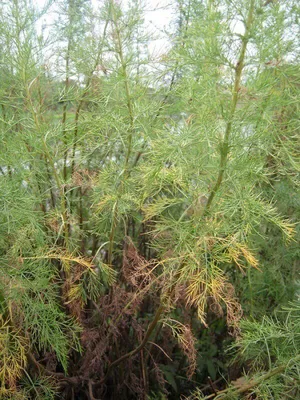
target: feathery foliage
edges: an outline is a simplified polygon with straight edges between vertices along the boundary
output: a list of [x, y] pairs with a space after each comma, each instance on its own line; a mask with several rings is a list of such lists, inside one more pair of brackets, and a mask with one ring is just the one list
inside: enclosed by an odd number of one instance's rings
[[231, 398], [289, 399], [299, 397], [299, 249], [299, 138], [299, 7], [296, 1], [175, 0], [169, 7], [171, 22], [164, 30], [164, 48], [157, 52], [152, 49], [159, 39], [148, 21], [150, 2], [105, 0], [97, 3], [87, 0], [45, 1], [42, 6], [28, 0], [2, 1], [0, 8], [0, 141], [0, 398], [7, 399], [102, 399]]

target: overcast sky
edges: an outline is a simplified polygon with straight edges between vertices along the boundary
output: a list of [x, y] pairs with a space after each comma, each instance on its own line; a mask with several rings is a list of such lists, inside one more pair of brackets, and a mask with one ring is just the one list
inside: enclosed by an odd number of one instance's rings
[[[149, 52], [155, 55], [161, 54], [165, 52], [168, 46], [168, 42], [164, 33], [165, 28], [167, 28], [171, 21], [174, 16], [174, 8], [175, 2], [172, 0], [144, 0], [145, 8], [145, 23], [150, 33], [155, 34], [156, 40], [152, 40], [149, 44]], [[53, 13], [47, 13], [38, 23], [38, 28], [44, 24], [48, 25], [52, 23], [53, 17]], [[33, 0], [33, 4], [41, 8], [47, 3], [47, 0]], [[129, 0], [118, 0], [119, 3], [123, 3], [125, 7]], [[97, 4], [102, 3], [97, 0], [92, 0], [92, 4]], [[54, 1], [54, 8], [55, 6], [55, 0]]]

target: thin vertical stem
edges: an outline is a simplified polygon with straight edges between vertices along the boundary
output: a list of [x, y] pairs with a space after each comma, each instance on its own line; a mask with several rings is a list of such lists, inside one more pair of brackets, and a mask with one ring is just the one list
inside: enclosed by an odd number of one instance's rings
[[106, 34], [109, 21], [107, 18], [104, 28], [103, 32], [102, 39], [99, 46], [95, 63], [94, 64], [93, 68], [88, 77], [84, 88], [82, 96], [78, 104], [75, 112], [75, 116], [74, 123], [75, 121], [74, 134], [72, 153], [72, 157], [71, 176], [73, 175], [75, 167], [75, 156], [77, 144], [78, 130], [78, 124], [79, 120], [80, 112], [85, 101], [89, 90], [93, 75], [100, 61], [101, 54], [103, 49], [104, 42]]
[[125, 171], [127, 171], [129, 159], [131, 154], [133, 134], [134, 118], [132, 99], [129, 86], [129, 81], [128, 76], [127, 67], [124, 55], [120, 29], [119, 28], [118, 21], [115, 14], [114, 8], [114, 4], [111, 5], [113, 22], [115, 26], [115, 30], [117, 42], [117, 52], [119, 56], [123, 75], [124, 79], [124, 84], [126, 96], [126, 99], [128, 111], [130, 123], [130, 126], [128, 138], [128, 144], [125, 161]]
[[[65, 99], [63, 104], [62, 121], [62, 133], [65, 149], [64, 148], [64, 153], [63, 174], [64, 180], [66, 183], [67, 175], [67, 162], [68, 152], [67, 147], [66, 130], [67, 108], [67, 102]], [[65, 93], [66, 95], [69, 87], [70, 78], [69, 76], [70, 70], [70, 54], [72, 42], [70, 32], [68, 32], [68, 40], [66, 56], [66, 64], [65, 87]], [[68, 28], [69, 30], [72, 24], [72, 9], [71, 11], [72, 0], [68, 0], [68, 13], [69, 21], [68, 19], [69, 24]]]
[[245, 26], [245, 33], [242, 39], [242, 44], [240, 53], [235, 69], [235, 77], [230, 110], [228, 122], [227, 121], [223, 143], [221, 144], [220, 151], [220, 156], [219, 171], [217, 179], [210, 194], [206, 205], [203, 212], [203, 216], [207, 214], [214, 198], [222, 183], [225, 171], [227, 165], [230, 146], [230, 138], [232, 130], [233, 121], [236, 110], [238, 100], [238, 96], [244, 63], [245, 56], [248, 42], [249, 42], [249, 34], [252, 26], [254, 14], [254, 7], [255, 1], [251, 0], [248, 14], [247, 19]]
[[[124, 179], [128, 178], [128, 166], [132, 148], [133, 131], [134, 123], [133, 108], [131, 95], [128, 81], [128, 77], [126, 64], [124, 56], [120, 30], [119, 27], [117, 18], [115, 14], [114, 5], [113, 0], [111, 0], [111, 7], [112, 19], [115, 27], [115, 31], [117, 40], [117, 53], [120, 59], [123, 77], [127, 103], [127, 106], [130, 124], [127, 149], [124, 166]], [[109, 239], [108, 260], [108, 264], [111, 265], [112, 261], [112, 257], [117, 218], [118, 206], [116, 203], [113, 212], [111, 228]], [[120, 192], [123, 190], [124, 181], [121, 181]]]

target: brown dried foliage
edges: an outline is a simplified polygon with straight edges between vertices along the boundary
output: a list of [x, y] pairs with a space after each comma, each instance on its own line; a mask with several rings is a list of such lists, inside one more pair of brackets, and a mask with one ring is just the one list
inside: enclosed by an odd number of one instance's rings
[[149, 285], [154, 278], [154, 275], [152, 271], [154, 266], [154, 261], [148, 261], [143, 257], [139, 254], [131, 238], [127, 236], [124, 241], [123, 259], [122, 272], [126, 282], [136, 288], [139, 287], [141, 288]]

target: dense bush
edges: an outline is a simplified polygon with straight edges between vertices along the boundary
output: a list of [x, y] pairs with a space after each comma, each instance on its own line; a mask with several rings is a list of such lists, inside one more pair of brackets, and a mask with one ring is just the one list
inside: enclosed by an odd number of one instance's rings
[[147, 13], [139, 1], [121, 3], [114, 0], [93, 4], [88, 0], [55, 0], [38, 7], [28, 0], [10, 0], [1, 2], [0, 53], [0, 126], [1, 144], [0, 167], [0, 399], [211, 399], [295, 399], [299, 397], [299, 255], [297, 225], [299, 214], [299, 7], [296, 1], [175, 0], [169, 8], [174, 18], [164, 35], [164, 50], [157, 55], [149, 50], [155, 41], [146, 22]]

